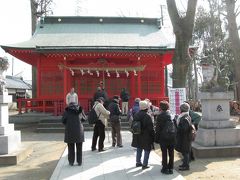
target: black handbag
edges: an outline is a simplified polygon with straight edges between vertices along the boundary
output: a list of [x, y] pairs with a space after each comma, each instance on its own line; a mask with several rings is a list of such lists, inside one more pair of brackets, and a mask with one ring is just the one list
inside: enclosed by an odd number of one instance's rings
[[113, 115], [111, 116], [110, 117], [110, 121], [113, 122], [120, 122], [119, 116], [117, 115]]

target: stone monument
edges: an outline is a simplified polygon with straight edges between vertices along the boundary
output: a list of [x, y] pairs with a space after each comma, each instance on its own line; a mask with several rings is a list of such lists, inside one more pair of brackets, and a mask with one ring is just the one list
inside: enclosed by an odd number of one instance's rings
[[[14, 152], [18, 150], [20, 146], [21, 142], [21, 136], [20, 131], [15, 131], [14, 128], [14, 124], [9, 124], [9, 122], [8, 103], [12, 103], [12, 96], [8, 95], [7, 89], [5, 87], [5, 78], [4, 71], [7, 70], [8, 66], [8, 62], [7, 58], [4, 58], [0, 57], [0, 164], [5, 164], [5, 162], [2, 162], [1, 157], [5, 157], [5, 156]], [[7, 161], [6, 164], [8, 164]], [[12, 164], [11, 161], [10, 164]]]
[[217, 82], [213, 83], [213, 78], [210, 83], [206, 82], [206, 85], [199, 94], [199, 98], [201, 99], [202, 109], [202, 119], [200, 123], [195, 142], [193, 142], [193, 150], [196, 157], [204, 158], [211, 157], [221, 157], [240, 156], [240, 128], [236, 126], [236, 122], [232, 119], [230, 119], [230, 108], [229, 101], [234, 98], [233, 92], [227, 91], [228, 87], [228, 84], [222, 84]]

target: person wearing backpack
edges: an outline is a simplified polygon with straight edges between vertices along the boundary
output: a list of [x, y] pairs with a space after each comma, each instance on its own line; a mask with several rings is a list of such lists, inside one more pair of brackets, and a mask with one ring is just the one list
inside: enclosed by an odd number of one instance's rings
[[116, 145], [120, 148], [124, 146], [122, 144], [121, 127], [120, 119], [121, 111], [119, 105], [120, 97], [116, 95], [115, 95], [112, 100], [113, 101], [109, 104], [108, 108], [110, 112], [110, 121], [112, 129], [111, 128], [112, 138], [112, 147], [115, 147]]
[[169, 110], [169, 103], [166, 101], [161, 101], [160, 104], [160, 113], [157, 117], [156, 121], [155, 134], [155, 142], [160, 144], [160, 146], [162, 153], [162, 166], [161, 173], [166, 174], [173, 174], [174, 160], [174, 147], [176, 139], [176, 135], [177, 131]]
[[84, 141], [84, 131], [83, 126], [79, 117], [79, 115], [82, 111], [82, 108], [74, 103], [75, 102], [71, 102], [65, 109], [64, 113], [62, 117], [62, 123], [64, 124], [65, 128], [64, 142], [67, 143], [68, 149], [68, 157], [69, 165], [72, 166], [73, 166], [75, 159], [75, 145], [76, 147], [77, 162], [79, 166], [82, 164], [82, 145]]
[[[105, 128], [107, 125], [107, 119], [109, 118], [110, 112], [104, 108], [103, 103], [104, 103], [104, 99], [103, 97], [99, 97], [96, 101], [94, 105], [94, 108], [96, 112], [98, 118], [94, 126], [94, 130], [92, 140], [92, 144], [91, 148], [93, 152], [94, 151], [96, 150], [97, 139], [98, 141], [98, 150], [99, 152], [104, 151], [104, 147], [105, 133]], [[99, 141], [98, 139], [99, 136]]]
[[[132, 141], [131, 146], [137, 148], [136, 159], [136, 167], [142, 167], [142, 170], [149, 168], [148, 163], [150, 152], [154, 147], [153, 145], [154, 141], [154, 134], [153, 123], [150, 116], [147, 114], [148, 108], [148, 103], [145, 101], [140, 101], [139, 103], [140, 111], [135, 114], [134, 117], [133, 122], [136, 121], [140, 121], [141, 127], [141, 132], [139, 133], [133, 133], [133, 137]], [[144, 156], [143, 161], [141, 161], [142, 153], [144, 150]]]
[[182, 154], [183, 157], [182, 161], [183, 163], [179, 166], [179, 170], [183, 170], [182, 171], [191, 169], [190, 168], [189, 163], [190, 154], [191, 150], [192, 136], [191, 138], [192, 132], [192, 127], [191, 118], [189, 115], [189, 113], [190, 107], [188, 103], [184, 103], [180, 105], [180, 110], [181, 114], [178, 116], [177, 121], [177, 141], [175, 149]]
[[129, 123], [130, 128], [131, 127], [133, 119], [134, 114], [138, 112], [140, 110], [139, 106], [139, 102], [142, 100], [139, 98], [135, 98], [134, 103], [132, 107], [128, 112], [127, 119]]

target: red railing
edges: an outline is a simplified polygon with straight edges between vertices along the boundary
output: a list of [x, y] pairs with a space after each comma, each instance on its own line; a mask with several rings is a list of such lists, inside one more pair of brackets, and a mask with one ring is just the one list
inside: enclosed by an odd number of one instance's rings
[[[35, 111], [40, 112], [48, 112], [53, 113], [54, 116], [57, 116], [62, 115], [65, 107], [63, 99], [37, 99], [39, 98], [33, 99], [29, 99], [19, 98], [20, 99], [17, 99], [19, 115], [20, 114], [23, 112]], [[79, 103], [85, 111], [86, 112], [88, 112], [91, 108], [92, 103], [91, 99], [82, 97], [79, 98]], [[153, 105], [158, 106], [161, 100], [167, 100], [168, 102], [168, 97], [164, 97], [162, 98], [149, 98], [151, 101]], [[131, 99], [129, 102], [129, 103], [130, 108], [132, 104], [134, 100], [135, 99]]]
[[59, 99], [29, 99], [19, 98], [20, 99], [17, 99], [19, 115], [20, 114], [23, 112], [35, 111], [40, 112], [48, 112], [53, 113], [54, 116], [57, 116], [62, 115], [64, 108], [64, 101]]

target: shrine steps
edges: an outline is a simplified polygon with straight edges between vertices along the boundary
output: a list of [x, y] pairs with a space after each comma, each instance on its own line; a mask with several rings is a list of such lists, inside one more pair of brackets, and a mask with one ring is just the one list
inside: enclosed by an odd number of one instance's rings
[[[61, 121], [62, 116], [55, 117], [57, 116], [54, 116], [50, 117], [46, 117], [40, 120], [36, 129], [37, 132], [42, 133], [64, 133], [65, 128]], [[129, 124], [127, 120], [126, 116], [122, 116], [121, 119], [121, 129], [124, 130], [129, 130]], [[84, 130], [85, 131], [91, 131], [93, 130], [93, 126], [88, 124], [88, 122], [83, 122]], [[109, 123], [108, 126], [106, 129], [106, 130], [111, 131], [111, 127]]]

